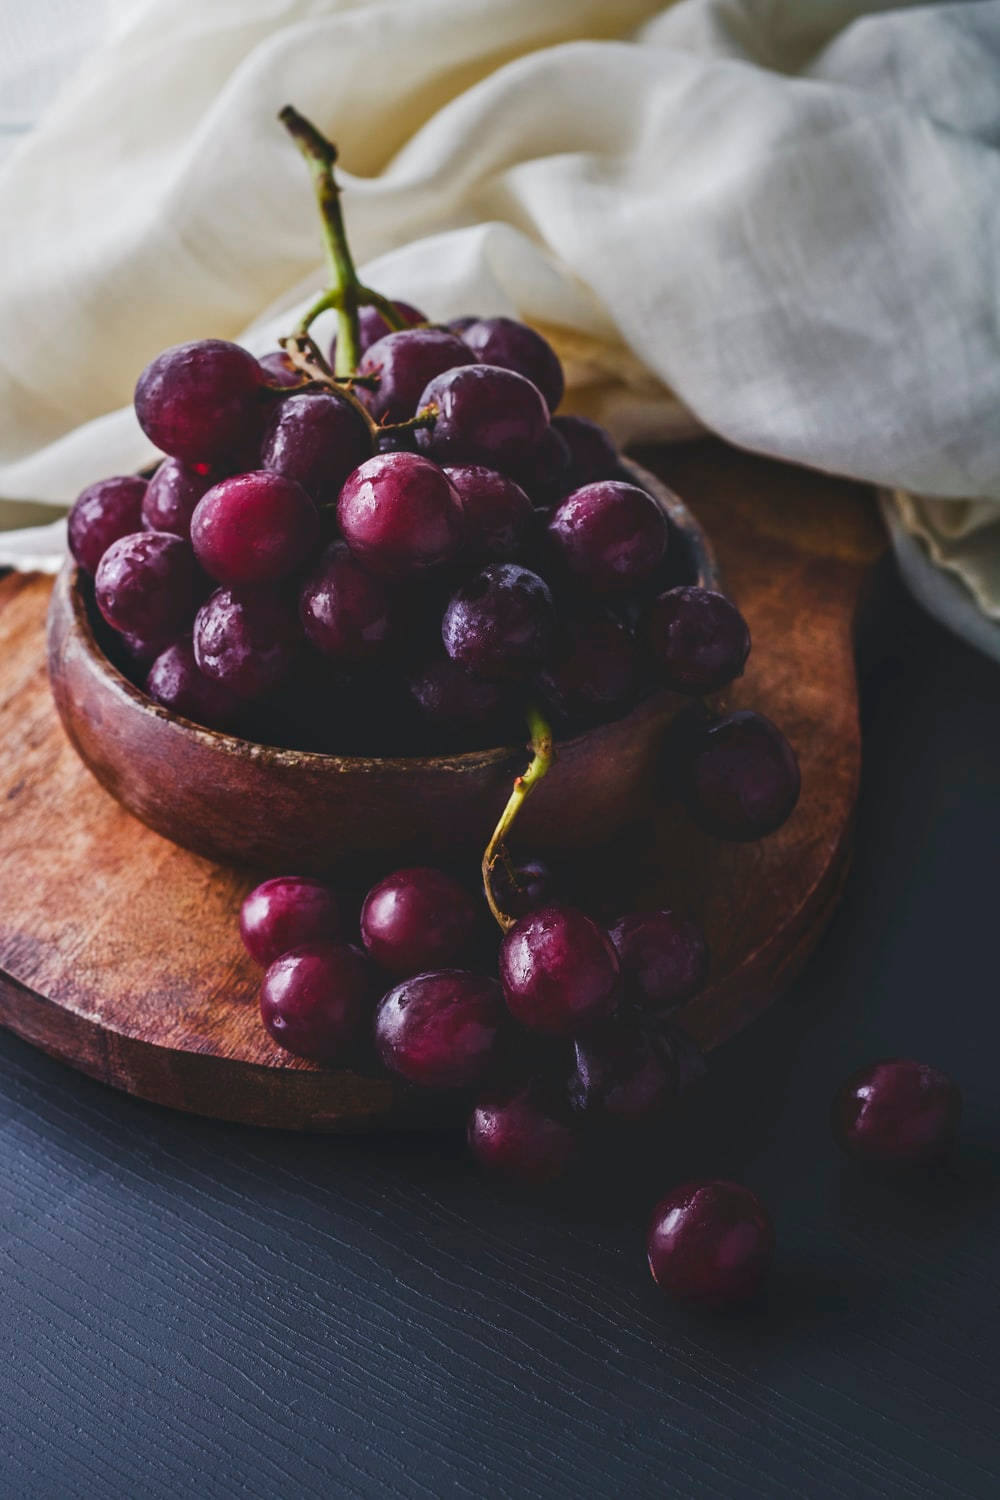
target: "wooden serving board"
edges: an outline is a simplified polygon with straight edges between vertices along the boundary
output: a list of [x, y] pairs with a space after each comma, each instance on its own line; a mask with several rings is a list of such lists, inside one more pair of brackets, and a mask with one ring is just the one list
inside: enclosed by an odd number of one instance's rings
[[[324, 1070], [280, 1052], [263, 1032], [257, 1014], [258, 973], [240, 949], [236, 919], [240, 900], [256, 879], [253, 873], [213, 864], [170, 844], [125, 813], [92, 779], [66, 741], [51, 702], [45, 670], [44, 625], [51, 580], [8, 574], [0, 591], [0, 1023], [49, 1053], [102, 1081], [164, 1105], [240, 1122], [299, 1129], [349, 1129], [427, 1121], [425, 1099], [384, 1078]], [[884, 544], [869, 492], [859, 486], [747, 456], [708, 441], [638, 455], [693, 506], [715, 543], [729, 589], [748, 617], [754, 645], [747, 673], [731, 694], [732, 706], [754, 706], [781, 724], [798, 751], [804, 780], [800, 805], [784, 829], [758, 845], [726, 845], [695, 830], [678, 807], [651, 808], [649, 819], [596, 861], [589, 898], [596, 914], [673, 900], [692, 909], [707, 929], [712, 955], [710, 985], [678, 1018], [706, 1050], [732, 1036], [765, 1008], [796, 973], [829, 919], [846, 871], [860, 760], [852, 639], [853, 617], [865, 574]]]

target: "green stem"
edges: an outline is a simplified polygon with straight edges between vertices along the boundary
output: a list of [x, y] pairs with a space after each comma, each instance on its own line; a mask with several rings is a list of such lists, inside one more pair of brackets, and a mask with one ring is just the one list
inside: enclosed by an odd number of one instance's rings
[[495, 919], [502, 930], [507, 931], [514, 923], [514, 919], [502, 911], [497, 902], [492, 887], [492, 874], [497, 861], [506, 858], [505, 841], [524, 803], [549, 770], [554, 758], [553, 737], [551, 727], [535, 706], [529, 704], [525, 715], [529, 727], [532, 758], [526, 770], [515, 779], [511, 794], [485, 850], [482, 863], [482, 875], [487, 902]]
[[[331, 277], [331, 287], [307, 315], [307, 319], [330, 307], [336, 307], [338, 318], [336, 374], [351, 375], [361, 359], [358, 325], [359, 281], [347, 241], [340, 201], [340, 190], [333, 173], [338, 151], [313, 125], [290, 104], [281, 110], [279, 118], [289, 132], [307, 163], [311, 174], [322, 225], [324, 244]], [[308, 327], [307, 321], [299, 329], [303, 334]]]

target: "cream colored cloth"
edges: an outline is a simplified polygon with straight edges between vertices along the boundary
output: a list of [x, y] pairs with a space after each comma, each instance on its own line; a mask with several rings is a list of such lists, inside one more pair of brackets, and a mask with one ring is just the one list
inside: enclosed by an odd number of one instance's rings
[[[65, 503], [91, 479], [137, 466], [152, 455], [125, 405], [139, 368], [165, 344], [219, 334], [264, 350], [319, 283], [317, 230], [304, 167], [274, 117], [291, 100], [340, 143], [348, 227], [367, 279], [439, 316], [511, 310], [552, 330], [568, 361], [573, 398], [627, 437], [708, 427], [746, 447], [866, 479], [899, 493], [897, 515], [974, 588], [981, 607], [1000, 619], [1000, 540], [992, 506], [1000, 500], [1000, 153], [1000, 0], [881, 8], [837, 0], [687, 0], [671, 8], [646, 0], [135, 0], [113, 6], [112, 31], [0, 175], [0, 497]], [[62, 544], [48, 530], [0, 538], [0, 560], [51, 566]]]

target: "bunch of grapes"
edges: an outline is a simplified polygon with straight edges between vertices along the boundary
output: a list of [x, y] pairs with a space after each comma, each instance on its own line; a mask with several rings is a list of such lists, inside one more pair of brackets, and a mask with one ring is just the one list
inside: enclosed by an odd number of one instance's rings
[[[336, 892], [316, 881], [284, 876], [261, 885], [244, 903], [241, 927], [250, 954], [266, 968], [261, 995], [263, 1023], [282, 1048], [329, 1065], [375, 1061], [411, 1085], [461, 1091], [472, 1099], [468, 1141], [478, 1161], [522, 1180], [547, 1183], [570, 1168], [587, 1131], [637, 1129], [673, 1111], [697, 1054], [668, 1018], [704, 984], [708, 960], [703, 934], [688, 916], [666, 910], [626, 915], [609, 931], [556, 895], [541, 861], [513, 862], [506, 841], [520, 805], [552, 763], [554, 737], [623, 715], [641, 696], [662, 686], [700, 700], [741, 675], [751, 646], [746, 623], [730, 599], [686, 581], [684, 560], [661, 506], [628, 478], [611, 437], [594, 422], [560, 413], [564, 375], [553, 347], [528, 325], [506, 317], [463, 317], [443, 326], [361, 284], [344, 238], [330, 144], [291, 109], [282, 116], [312, 168], [331, 253], [331, 285], [279, 349], [259, 360], [235, 344], [210, 338], [164, 350], [139, 376], [134, 405], [141, 428], [165, 456], [151, 478], [115, 477], [90, 486], [69, 515], [69, 545], [111, 635], [111, 650], [159, 705], [197, 724], [304, 749], [391, 754], [515, 743], [527, 721], [533, 753], [487, 848], [482, 871], [485, 898], [436, 868], [398, 869], [368, 892], [353, 942]], [[720, 838], [759, 839], [784, 823], [799, 796], [799, 766], [780, 729], [752, 711], [716, 716], [705, 710], [684, 738], [682, 778], [695, 819]], [[325, 357], [308, 332], [325, 309], [337, 312], [337, 339]], [[487, 905], [504, 934], [490, 946]]]

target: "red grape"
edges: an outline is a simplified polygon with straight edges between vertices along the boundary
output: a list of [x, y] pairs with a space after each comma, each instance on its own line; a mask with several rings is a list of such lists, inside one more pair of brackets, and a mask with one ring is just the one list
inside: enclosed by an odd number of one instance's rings
[[302, 635], [293, 611], [282, 599], [266, 590], [239, 590], [220, 588], [214, 592], [200, 609], [195, 620], [193, 642], [196, 662], [203, 674], [226, 687], [239, 698], [253, 698], [275, 689], [290, 670], [302, 645]]
[[666, 908], [654, 911], [633, 913], [623, 917], [609, 932], [618, 955], [627, 997], [646, 1010], [666, 1012], [685, 1002], [703, 987], [707, 975], [708, 957], [705, 940], [700, 928], [691, 919]]
[[924, 1165], [937, 1163], [946, 1158], [955, 1144], [961, 1113], [961, 1093], [954, 1080], [936, 1068], [906, 1058], [880, 1061], [855, 1072], [840, 1089], [834, 1101], [832, 1119], [835, 1137], [843, 1149], [851, 1155], [879, 1165]]
[[297, 481], [318, 504], [335, 501], [342, 485], [349, 474], [372, 454], [372, 444], [366, 426], [356, 409], [335, 393], [314, 391], [291, 396], [281, 402], [273, 414], [261, 447], [261, 467]]
[[466, 1088], [484, 1081], [496, 1066], [505, 1017], [503, 999], [495, 979], [460, 969], [442, 969], [406, 979], [385, 995], [377, 1008], [375, 1033], [377, 1050], [384, 1065], [413, 1083], [432, 1088]]
[[257, 435], [261, 413], [260, 396], [265, 375], [256, 359], [238, 345], [218, 339], [207, 339], [175, 346], [160, 353], [141, 373], [135, 389], [135, 411], [142, 429], [150, 440], [165, 453], [191, 464], [215, 464], [244, 451]]
[[461, 504], [457, 493], [441, 469], [420, 455], [404, 453], [379, 453], [361, 465], [347, 480], [338, 499], [338, 515], [341, 531], [352, 551], [374, 572], [396, 579], [450, 562], [460, 550], [462, 538]]
[[114, 629], [149, 640], [168, 637], [189, 624], [196, 602], [198, 579], [194, 558], [188, 544], [176, 536], [153, 532], [140, 532], [117, 539], [103, 554], [95, 576], [95, 596], [102, 615]]
[[266, 967], [287, 951], [309, 941], [340, 938], [343, 924], [340, 903], [336, 894], [329, 886], [317, 880], [298, 876], [283, 876], [270, 879], [255, 887], [243, 901], [240, 914], [240, 933], [248, 953], [259, 965]]
[[167, 458], [160, 464], [150, 480], [142, 502], [142, 522], [146, 530], [167, 532], [189, 540], [193, 513], [200, 499], [219, 479], [208, 469], [194, 469], [174, 458]]
[[359, 389], [359, 393], [373, 415], [382, 423], [399, 422], [412, 417], [422, 403], [421, 394], [434, 377], [456, 366], [475, 364], [475, 356], [463, 341], [447, 330], [434, 328], [416, 328], [392, 332], [379, 339], [363, 355], [357, 368], [360, 375], [378, 375], [378, 389], [371, 391]]
[[442, 637], [447, 654], [467, 671], [491, 679], [514, 679], [526, 676], [543, 662], [550, 648], [554, 630], [554, 609], [551, 593], [542, 579], [527, 569], [514, 564], [497, 563], [483, 569], [457, 591], [447, 605], [442, 624]]
[[223, 684], [211, 681], [198, 668], [190, 640], [185, 639], [171, 644], [156, 656], [146, 679], [146, 692], [154, 700], [173, 712], [197, 724], [223, 730], [231, 725], [237, 714], [238, 700]]
[[536, 1187], [546, 1185], [565, 1175], [576, 1162], [578, 1150], [576, 1132], [565, 1110], [552, 1100], [544, 1087], [533, 1083], [511, 1092], [490, 1095], [478, 1102], [469, 1120], [468, 1140], [471, 1153], [478, 1164], [509, 1179]]
[[93, 483], [81, 492], [70, 511], [67, 526], [69, 548], [78, 565], [92, 575], [96, 573], [100, 560], [112, 543], [141, 530], [143, 502], [148, 482], [137, 476], [116, 476]]
[[303, 584], [299, 598], [299, 614], [307, 639], [324, 655], [346, 663], [365, 661], [383, 653], [392, 633], [391, 603], [385, 587], [379, 579], [366, 571], [343, 541], [331, 542]]
[[662, 1290], [676, 1297], [715, 1307], [747, 1300], [758, 1291], [773, 1259], [774, 1233], [770, 1218], [757, 1196], [738, 1184], [720, 1181], [702, 1181], [681, 1185], [666, 1196], [655, 1208], [646, 1241], [651, 1274]]
[[658, 504], [647, 492], [634, 485], [613, 481], [601, 481], [574, 491], [559, 504], [549, 521], [548, 534], [551, 551], [567, 574], [593, 593], [607, 593], [630, 589], [652, 575], [661, 563], [667, 547], [668, 531], [666, 517]]
[[563, 397], [565, 385], [561, 363], [548, 341], [527, 325], [511, 318], [499, 316], [474, 322], [463, 330], [462, 337], [482, 363], [512, 370], [527, 378], [541, 391], [550, 413], [554, 411]]
[[433, 427], [417, 430], [418, 445], [444, 464], [480, 464], [504, 470], [523, 462], [543, 438], [548, 426], [548, 411], [538, 388], [522, 376], [497, 366], [471, 364], [449, 369], [429, 381], [419, 398], [418, 407], [430, 407], [437, 413]]
[[556, 1036], [572, 1036], [609, 1017], [620, 1000], [620, 976], [618, 959], [607, 935], [583, 912], [564, 905], [550, 905], [532, 912], [519, 920], [506, 934], [500, 951], [500, 973], [507, 1004], [516, 1020], [529, 1029]]
[[714, 692], [742, 674], [750, 649], [750, 636], [745, 620], [730, 600], [720, 593], [694, 586], [681, 586], [660, 594], [651, 607], [646, 625], [648, 641], [661, 676], [667, 686], [678, 692], [699, 695]]
[[750, 711], [741, 711], [707, 724], [689, 747], [688, 796], [690, 811], [702, 827], [722, 838], [739, 841], [752, 841], [773, 832], [787, 820], [796, 804], [800, 789], [800, 773], [795, 754], [784, 735], [768, 718]]
[[320, 522], [314, 505], [302, 485], [280, 475], [263, 469], [223, 480], [205, 493], [193, 513], [190, 538], [200, 565], [219, 583], [241, 586], [277, 582], [293, 570], [317, 542]]
[[367, 894], [361, 913], [361, 935], [367, 952], [383, 970], [402, 979], [422, 971], [460, 962], [471, 954], [480, 936], [480, 910], [472, 895], [446, 872], [430, 867], [412, 867], [395, 871], [376, 884]]
[[274, 1040], [286, 1050], [312, 1060], [329, 1063], [343, 1062], [356, 1048], [363, 1035], [372, 995], [373, 979], [369, 963], [358, 947], [328, 939], [310, 941], [294, 948], [274, 960], [264, 976], [260, 998], [262, 1022]]
[[506, 561], [516, 557], [526, 538], [532, 519], [531, 500], [514, 481], [482, 465], [445, 467], [444, 471], [460, 497], [467, 555], [473, 562]]

